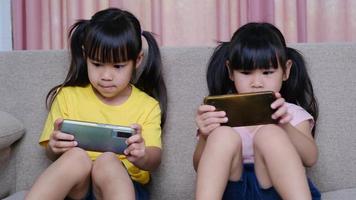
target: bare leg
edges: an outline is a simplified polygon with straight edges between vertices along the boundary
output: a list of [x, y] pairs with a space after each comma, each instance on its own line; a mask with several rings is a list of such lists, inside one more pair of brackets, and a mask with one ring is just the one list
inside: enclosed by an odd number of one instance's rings
[[255, 171], [260, 185], [264, 188], [268, 188], [274, 186], [277, 191], [283, 199], [292, 200], [304, 200], [311, 199], [311, 194], [308, 185], [304, 166], [296, 150], [284, 130], [275, 125], [266, 125], [257, 132], [254, 139], [255, 159]]
[[88, 190], [90, 182], [90, 174], [92, 162], [85, 151], [79, 148], [74, 148], [64, 153], [61, 157], [60, 157], [44, 171], [36, 181], [28, 193], [26, 197], [27, 200], [49, 199], [54, 200], [62, 200], [68, 195], [74, 199], [79, 199], [84, 198]]
[[129, 175], [124, 166], [114, 153], [106, 152], [96, 159], [93, 166], [92, 175], [95, 196], [99, 200], [103, 199], [108, 200], [120, 199], [131, 200], [135, 200], [135, 192], [133, 184], [131, 179]]
[[196, 199], [198, 200], [221, 199], [223, 195], [228, 180], [236, 181], [240, 179], [242, 172], [242, 142], [239, 134], [230, 127], [218, 127], [208, 136], [206, 144], [199, 162], [197, 173]]

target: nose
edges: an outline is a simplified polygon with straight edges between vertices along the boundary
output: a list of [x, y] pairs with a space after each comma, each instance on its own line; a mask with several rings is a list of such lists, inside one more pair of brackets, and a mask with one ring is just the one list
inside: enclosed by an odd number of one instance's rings
[[113, 80], [113, 76], [110, 67], [103, 67], [102, 70], [101, 75], [101, 79], [106, 81], [110, 81]]
[[251, 85], [251, 87], [255, 88], [259, 88], [263, 87], [263, 85], [262, 76], [259, 74], [254, 74], [252, 78]]

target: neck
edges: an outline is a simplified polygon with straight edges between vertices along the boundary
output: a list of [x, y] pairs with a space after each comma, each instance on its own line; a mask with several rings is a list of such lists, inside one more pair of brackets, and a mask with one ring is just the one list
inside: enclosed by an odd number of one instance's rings
[[92, 88], [95, 94], [98, 98], [99, 100], [105, 104], [115, 106], [121, 105], [121, 104], [125, 103], [130, 96], [132, 92], [132, 86], [129, 84], [125, 89], [118, 94], [112, 97], [106, 97], [101, 94], [93, 87]]

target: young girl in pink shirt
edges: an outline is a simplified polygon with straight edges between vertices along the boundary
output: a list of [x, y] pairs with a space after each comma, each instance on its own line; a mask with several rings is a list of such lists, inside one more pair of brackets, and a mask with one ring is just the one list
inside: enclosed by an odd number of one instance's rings
[[315, 124], [318, 114], [318, 107], [314, 95], [312, 86], [301, 54], [294, 49], [287, 47], [282, 33], [273, 25], [266, 23], [249, 23], [238, 29], [234, 34], [230, 42], [223, 42], [216, 49], [212, 56], [208, 65], [207, 76], [209, 95], [220, 95], [224, 94], [269, 91], [275, 91], [276, 100], [271, 104], [271, 108], [276, 110], [271, 117], [277, 120], [278, 124], [238, 127], [230, 127], [221, 125], [229, 120], [224, 111], [217, 111], [214, 106], [206, 105], [199, 106], [196, 117], [199, 138], [193, 160], [197, 175], [196, 199], [298, 199], [320, 199], [320, 193], [306, 176], [305, 167], [310, 167], [316, 163], [318, 155], [317, 147], [314, 138]]

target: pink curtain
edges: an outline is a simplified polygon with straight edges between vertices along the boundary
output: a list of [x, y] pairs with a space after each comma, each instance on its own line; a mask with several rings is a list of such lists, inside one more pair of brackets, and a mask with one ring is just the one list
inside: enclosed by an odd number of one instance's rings
[[350, 0], [290, 0], [286, 1], [282, 0], [175, 0], [50, 0], [12, 0], [13, 30], [14, 49], [61, 49], [67, 47], [67, 32], [70, 25], [80, 18], [89, 18], [99, 10], [111, 7], [117, 7], [131, 11], [140, 21], [143, 29], [157, 33], [157, 40], [161, 46], [214, 46], [216, 42], [229, 40], [234, 31], [243, 24], [254, 21], [265, 21], [275, 24], [285, 35], [287, 42], [347, 42], [356, 41], [356, 19], [356, 1]]

